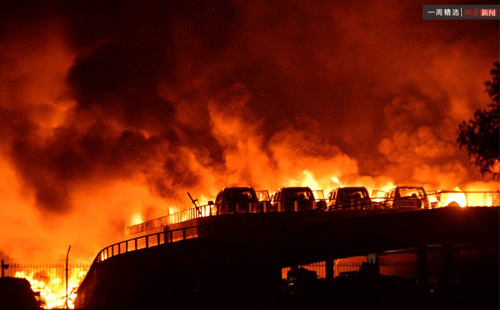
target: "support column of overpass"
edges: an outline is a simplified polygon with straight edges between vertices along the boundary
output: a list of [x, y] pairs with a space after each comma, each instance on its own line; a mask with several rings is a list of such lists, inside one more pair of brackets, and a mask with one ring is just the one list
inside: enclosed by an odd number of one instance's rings
[[325, 266], [326, 270], [325, 275], [326, 279], [331, 280], [333, 280], [334, 276], [334, 260], [332, 259], [330, 259], [325, 261]]
[[453, 289], [453, 281], [454, 277], [453, 262], [454, 248], [453, 244], [449, 243], [443, 243], [442, 246], [443, 268], [443, 275], [441, 283], [439, 283], [442, 290], [445, 296], [451, 296]]
[[417, 282], [423, 284], [423, 285], [427, 285], [428, 281], [427, 258], [427, 245], [421, 245], [417, 250]]

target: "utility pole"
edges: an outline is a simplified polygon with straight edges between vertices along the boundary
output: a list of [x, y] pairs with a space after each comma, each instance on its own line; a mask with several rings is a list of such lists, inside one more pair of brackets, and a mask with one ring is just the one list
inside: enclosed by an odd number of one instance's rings
[[65, 306], [67, 310], [68, 308], [68, 269], [69, 271], [68, 261], [69, 253], [71, 248], [71, 244], [68, 249], [66, 260], [66, 299]]
[[9, 268], [9, 264], [4, 264], [4, 260], [2, 260], [1, 267], [2, 271], [1, 272], [2, 278], [4, 278], [4, 270]]

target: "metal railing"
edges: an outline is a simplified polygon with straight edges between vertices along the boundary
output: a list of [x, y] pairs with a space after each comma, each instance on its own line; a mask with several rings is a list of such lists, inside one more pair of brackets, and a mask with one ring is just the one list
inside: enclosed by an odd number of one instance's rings
[[[278, 202], [274, 204], [269, 201], [242, 203], [233, 203], [217, 204], [203, 205], [195, 208], [195, 207], [182, 211], [130, 226], [126, 228], [126, 234], [130, 235], [164, 227], [168, 225], [175, 224], [195, 219], [220, 215], [246, 213], [267, 213], [274, 212], [297, 211], [301, 211], [300, 206], [300, 202], [291, 200], [284, 203]], [[306, 209], [311, 210], [317, 210], [323, 203], [326, 207], [326, 203], [324, 199], [317, 199], [312, 202], [308, 201], [311, 205]], [[289, 208], [284, 206], [291, 202], [291, 207]]]
[[433, 201], [436, 208], [437, 207], [444, 207], [448, 205], [454, 201], [463, 207], [472, 207], [495, 206], [500, 206], [500, 191], [452, 191], [446, 190], [442, 191], [429, 192], [428, 195], [431, 200], [431, 205]]
[[[100, 263], [112, 257], [126, 253], [170, 243], [198, 237], [201, 225], [189, 227], [163, 231], [126, 240], [106, 247], [99, 252], [93, 262], [83, 282], [96, 284], [98, 275], [95, 267]], [[230, 212], [229, 207], [224, 205], [207, 205], [193, 208], [143, 223], [129, 227], [128, 233], [133, 233], [138, 230], [147, 228], [150, 229], [163, 227], [169, 224], [180, 223], [192, 219], [236, 213], [261, 213], [294, 211], [299, 212], [298, 203], [295, 200], [293, 210], [288, 210], [279, 204], [276, 206], [268, 202], [250, 205], [248, 209], [242, 209], [236, 204], [234, 212]], [[489, 198], [487, 206], [500, 206], [500, 192], [469, 192], [469, 193], [485, 195]], [[318, 208], [318, 201], [314, 201], [313, 206], [307, 211], [331, 212], [333, 209], [325, 208]], [[368, 209], [384, 208], [384, 204], [377, 205], [372, 203]], [[463, 192], [447, 192], [457, 194], [466, 194]], [[322, 204], [326, 204], [325, 200], [319, 200]], [[428, 196], [436, 195], [439, 193], [432, 193]], [[434, 207], [440, 207], [436, 203]], [[443, 195], [443, 191], [439, 194]], [[410, 208], [414, 210], [417, 208]]]
[[[189, 220], [206, 217], [230, 214], [245, 213], [257, 213], [284, 212], [288, 211], [299, 212], [300, 208], [300, 202], [296, 200], [292, 201], [280, 202], [273, 204], [269, 202], [249, 203], [243, 207], [237, 203], [232, 205], [228, 204], [213, 204], [201, 206], [162, 217], [136, 225], [129, 227], [128, 233], [133, 233], [146, 230], [163, 227], [170, 224], [180, 223]], [[460, 197], [464, 198], [465, 203], [464, 207], [480, 206], [479, 204], [468, 205], [472, 201], [484, 203], [481, 206], [496, 206], [500, 205], [500, 192], [490, 191], [475, 191], [471, 192], [455, 191], [430, 192], [426, 197], [406, 197], [398, 199], [387, 199], [379, 204], [371, 203], [369, 205], [363, 204], [357, 204], [355, 208], [347, 208], [350, 209], [363, 209], [361, 210], [381, 208], [404, 209], [408, 208], [415, 209], [446, 207], [441, 202], [446, 195], [455, 199]], [[191, 227], [183, 228], [155, 233], [134, 238], [111, 245], [101, 250], [96, 257], [95, 262], [99, 262], [114, 256], [129, 252], [160, 245], [163, 244], [198, 237], [199, 226], [193, 226]], [[312, 201], [311, 206], [305, 209], [312, 211], [316, 210], [325, 211], [333, 211], [337, 209], [329, 208], [318, 208], [319, 202], [327, 204], [324, 199]], [[428, 204], [418, 203], [418, 200], [436, 196], [434, 200], [440, 202], [437, 204]], [[388, 201], [399, 202], [404, 201], [408, 203], [395, 203], [387, 204]], [[288, 208], [286, 203], [290, 203]]]
[[194, 219], [215, 215], [212, 210], [214, 205], [204, 205], [196, 208], [192, 208], [182, 211], [161, 217], [141, 223], [127, 227], [126, 230], [126, 234], [129, 235], [163, 227], [173, 224], [183, 222]]
[[[390, 276], [397, 276], [410, 279], [416, 279], [416, 262], [410, 261], [405, 261], [403, 262], [382, 262], [378, 264], [380, 273], [381, 275]], [[342, 261], [333, 264], [333, 276], [336, 277], [340, 276], [344, 273], [349, 272], [358, 272], [363, 262], [361, 261]], [[304, 265], [297, 266], [316, 272], [318, 278], [326, 278], [327, 270], [326, 272], [327, 264], [323, 261]], [[287, 274], [291, 269], [290, 267], [282, 268], [282, 279], [287, 279]]]
[[94, 260], [93, 264], [96, 263], [101, 262], [111, 257], [126, 253], [157, 246], [162, 244], [175, 242], [188, 239], [199, 237], [199, 226], [193, 226], [191, 227], [183, 228], [172, 230], [141, 236], [110, 245], [111, 246], [106, 247], [99, 252]]
[[[199, 237], [199, 226], [193, 226], [184, 228], [156, 233], [138, 237], [113, 244], [101, 250], [95, 258], [79, 288], [84, 284], [86, 284], [83, 289], [78, 294], [83, 296], [90, 295], [88, 290], [93, 290], [98, 281], [99, 275], [97, 271], [97, 266], [102, 262], [112, 257], [127, 253], [158, 246], [166, 243], [170, 243]], [[77, 298], [76, 303], [77, 307], [81, 306], [82, 301]]]
[[372, 202], [368, 203], [353, 199], [346, 201], [343, 200], [340, 206], [333, 205], [328, 207], [326, 199], [316, 199], [308, 206], [303, 209], [301, 201], [293, 200], [273, 203], [269, 201], [253, 202], [242, 204], [237, 203], [231, 204], [218, 204], [204, 205], [194, 208], [189, 209], [131, 226], [126, 228], [126, 234], [131, 235], [199, 218], [222, 215], [240, 213], [259, 213], [282, 212], [312, 210], [322, 210], [326, 211], [347, 210], [393, 209], [413, 208], [420, 209], [424, 209], [441, 207], [445, 207], [454, 201], [462, 207], [491, 206], [500, 206], [500, 191], [437, 191], [428, 193], [425, 197], [413, 197], [391, 198], [380, 197], [372, 198]]
[[[67, 265], [63, 263], [56, 263], [58, 264], [48, 263], [37, 264], [31, 263], [10, 263], [5, 271], [5, 276], [19, 278], [23, 278], [29, 281], [32, 289], [41, 303], [41, 308], [63, 308], [67, 301], [71, 305], [74, 298], [73, 294], [91, 266], [89, 264], [77, 263], [71, 263]], [[69, 285], [64, 280], [69, 281]]]

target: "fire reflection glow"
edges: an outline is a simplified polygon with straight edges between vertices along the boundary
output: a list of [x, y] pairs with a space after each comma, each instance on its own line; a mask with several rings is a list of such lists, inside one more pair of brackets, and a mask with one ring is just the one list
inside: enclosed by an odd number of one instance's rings
[[455, 187], [454, 192], [444, 192], [438, 191], [438, 196], [440, 196], [440, 200], [439, 202], [440, 206], [457, 206], [457, 205], [463, 208], [467, 206], [468, 204], [466, 196], [466, 194], [460, 191], [459, 187]]
[[139, 212], [137, 212], [133, 214], [131, 219], [130, 222], [130, 226], [138, 224], [144, 222], [144, 219], [141, 213]]

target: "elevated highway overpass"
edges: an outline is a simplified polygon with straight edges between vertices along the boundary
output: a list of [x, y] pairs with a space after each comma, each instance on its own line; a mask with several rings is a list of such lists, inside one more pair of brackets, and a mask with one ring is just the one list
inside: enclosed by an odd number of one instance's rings
[[226, 299], [237, 291], [236, 296], [271, 296], [280, 288], [281, 268], [346, 257], [414, 247], [424, 247], [429, 244], [470, 244], [499, 248], [499, 207], [485, 207], [467, 208], [449, 207], [425, 210], [408, 209], [400, 210], [365, 210], [328, 212], [316, 210], [303, 212], [239, 214], [199, 218], [167, 226], [165, 231], [132, 239], [106, 248], [101, 251], [78, 290], [76, 302], [77, 307], [102, 308], [112, 305], [114, 309], [140, 309], [147, 303], [167, 301], [173, 305], [198, 306], [197, 302], [209, 296]]

